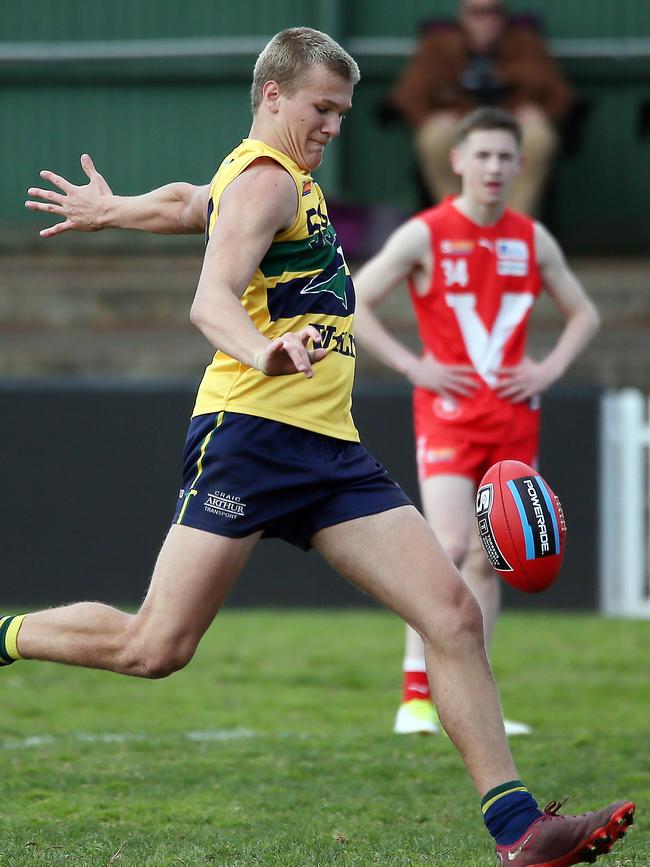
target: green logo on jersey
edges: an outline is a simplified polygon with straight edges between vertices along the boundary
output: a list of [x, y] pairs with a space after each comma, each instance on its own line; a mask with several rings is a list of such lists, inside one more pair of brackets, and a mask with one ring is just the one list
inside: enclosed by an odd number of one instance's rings
[[317, 294], [324, 292], [334, 295], [342, 304], [344, 308], [348, 310], [348, 302], [346, 290], [347, 286], [347, 268], [341, 247], [339, 246], [330, 266], [312, 278], [308, 284], [301, 290], [300, 295]]

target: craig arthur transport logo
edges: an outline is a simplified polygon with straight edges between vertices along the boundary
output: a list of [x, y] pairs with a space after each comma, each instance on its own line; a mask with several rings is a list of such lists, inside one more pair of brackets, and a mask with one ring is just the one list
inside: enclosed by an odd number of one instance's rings
[[204, 507], [207, 512], [214, 514], [219, 514], [228, 518], [234, 519], [239, 517], [243, 517], [246, 504], [241, 501], [240, 497], [230, 495], [220, 491], [216, 491], [208, 495], [207, 499], [204, 503]]

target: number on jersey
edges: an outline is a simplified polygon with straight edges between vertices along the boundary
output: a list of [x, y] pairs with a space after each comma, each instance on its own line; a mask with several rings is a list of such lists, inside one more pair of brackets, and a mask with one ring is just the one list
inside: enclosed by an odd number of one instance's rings
[[441, 260], [441, 267], [444, 273], [445, 285], [449, 287], [456, 284], [466, 288], [469, 279], [468, 275], [467, 258], [462, 258], [452, 259], [446, 258]]

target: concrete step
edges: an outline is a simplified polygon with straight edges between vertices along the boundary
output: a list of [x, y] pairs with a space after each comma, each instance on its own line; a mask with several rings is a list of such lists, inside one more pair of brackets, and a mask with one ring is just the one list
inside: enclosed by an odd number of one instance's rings
[[[211, 356], [211, 347], [189, 322], [189, 311], [201, 265], [200, 248], [195, 250], [131, 252], [108, 250], [51, 252], [54, 248], [19, 254], [4, 252], [0, 255], [0, 376], [83, 375], [114, 375], [142, 378], [199, 376]], [[633, 385], [650, 390], [650, 302], [648, 290], [650, 259], [574, 258], [572, 266], [603, 315], [603, 329], [566, 377], [569, 381], [594, 382], [610, 388]], [[553, 345], [563, 320], [548, 297], [542, 296], [534, 311], [529, 349], [533, 357], [541, 357]], [[405, 288], [394, 292], [379, 309], [391, 330], [415, 350], [419, 345], [411, 306]], [[390, 379], [396, 377], [361, 350], [358, 361], [360, 378]]]

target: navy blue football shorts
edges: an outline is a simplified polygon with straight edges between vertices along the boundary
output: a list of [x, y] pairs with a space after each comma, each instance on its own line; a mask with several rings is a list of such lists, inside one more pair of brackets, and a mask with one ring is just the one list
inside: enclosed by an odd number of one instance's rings
[[198, 416], [191, 420], [184, 453], [183, 481], [173, 522], [233, 538], [240, 538], [262, 530], [263, 536], [281, 538], [307, 551], [313, 534], [326, 527], [411, 504], [410, 499], [360, 443], [341, 440], [268, 419], [238, 413], [223, 412]]

